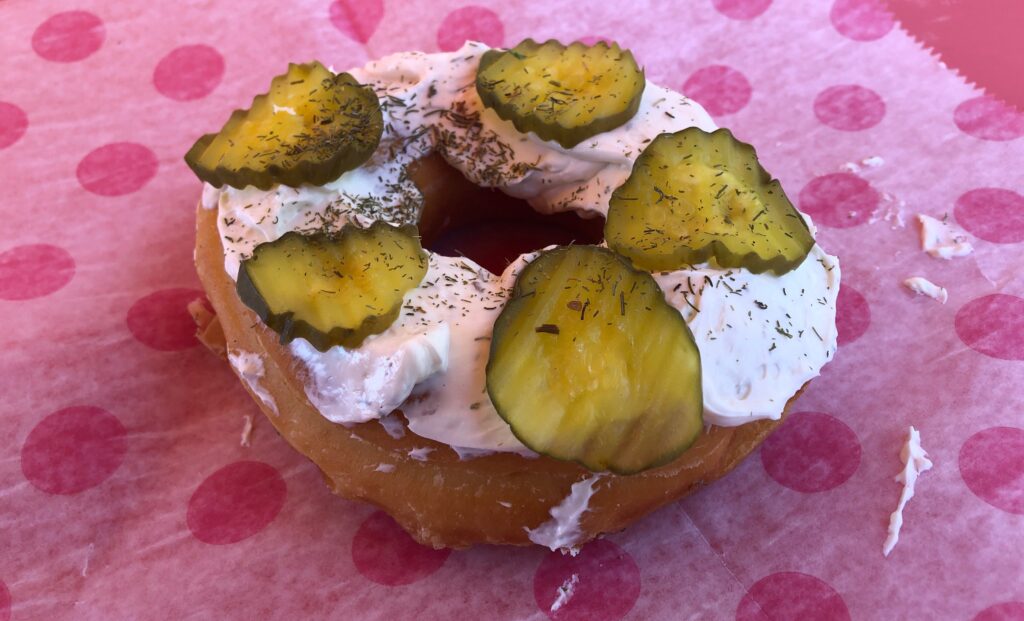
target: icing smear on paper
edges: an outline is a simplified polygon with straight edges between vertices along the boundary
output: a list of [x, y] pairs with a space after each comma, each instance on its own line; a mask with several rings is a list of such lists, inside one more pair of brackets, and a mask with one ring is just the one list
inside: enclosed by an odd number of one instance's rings
[[916, 276], [906, 279], [903, 283], [906, 288], [918, 295], [923, 295], [945, 304], [948, 299], [948, 293], [946, 289], [937, 285], [922, 277]]
[[579, 575], [574, 573], [559, 587], [557, 596], [550, 608], [550, 612], [554, 613], [567, 604], [574, 594], [575, 589], [579, 582]]
[[887, 537], [883, 545], [883, 555], [887, 557], [898, 542], [900, 530], [903, 523], [903, 517], [902, 513], [906, 505], [915, 493], [915, 484], [920, 474], [932, 468], [933, 464], [928, 458], [926, 452], [920, 444], [920, 434], [912, 425], [909, 429], [907, 441], [901, 451], [900, 457], [904, 464], [903, 470], [893, 480], [904, 484], [896, 510], [891, 514]]
[[550, 514], [552, 518], [534, 529], [524, 528], [527, 532], [530, 540], [536, 544], [545, 546], [552, 550], [567, 549], [575, 556], [575, 546], [579, 543], [582, 533], [580, 526], [581, 517], [589, 509], [589, 501], [595, 492], [594, 485], [601, 476], [598, 474], [573, 484], [569, 495], [558, 504], [550, 509]]
[[251, 446], [251, 436], [253, 429], [253, 417], [250, 415], [245, 415], [244, 417], [243, 427], [240, 440], [240, 446], [245, 447]]
[[965, 256], [973, 252], [973, 247], [969, 241], [966, 234], [956, 228], [944, 219], [940, 220], [923, 214], [919, 214], [921, 248], [933, 257], [948, 260], [952, 258]]

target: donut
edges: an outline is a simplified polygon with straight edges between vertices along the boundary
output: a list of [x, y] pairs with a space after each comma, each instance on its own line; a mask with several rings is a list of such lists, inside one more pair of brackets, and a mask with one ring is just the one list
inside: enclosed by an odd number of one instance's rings
[[[780, 424], [790, 404], [835, 354], [839, 262], [816, 244], [811, 219], [794, 208], [748, 146], [717, 127], [697, 102], [648, 81], [630, 53], [614, 45], [526, 41], [505, 51], [471, 41], [452, 53], [400, 52], [339, 75], [318, 63], [290, 66], [248, 110], [236, 111], [220, 133], [202, 136], [185, 159], [205, 183], [197, 210], [196, 267], [212, 309], [193, 307], [200, 340], [227, 361], [280, 436], [319, 467], [332, 492], [381, 507], [422, 545], [458, 548], [484, 543], [572, 549], [604, 533], [612, 532], [728, 473]], [[523, 222], [556, 234], [504, 248]]]

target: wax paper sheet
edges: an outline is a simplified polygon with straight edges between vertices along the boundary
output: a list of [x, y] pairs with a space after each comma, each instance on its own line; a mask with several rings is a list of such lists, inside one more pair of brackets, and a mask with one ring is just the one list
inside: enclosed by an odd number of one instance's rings
[[[949, 72], [867, 0], [702, 0], [663, 2], [349, 0], [124, 2], [7, 0], [0, 4], [0, 215], [0, 620], [45, 619], [791, 619], [1020, 619], [1024, 613], [1024, 141], [1024, 118]], [[819, 243], [841, 257], [840, 350], [779, 431], [727, 478], [567, 557], [544, 549], [486, 547], [454, 552], [422, 549], [375, 509], [330, 495], [316, 469], [274, 433], [226, 365], [197, 344], [185, 306], [201, 292], [192, 265], [195, 205], [200, 187], [181, 159], [196, 136], [219, 127], [231, 109], [244, 105], [291, 61], [321, 60], [340, 69], [395, 51], [453, 49], [467, 38], [508, 45], [526, 37], [608, 37], [632, 48], [653, 81], [687, 92], [742, 139], [755, 144], [764, 164], [819, 225]], [[921, 475], [895, 552], [881, 556], [888, 518], [899, 497], [899, 452], [910, 424], [917, 427], [935, 468]], [[919, 250], [917, 213], [947, 219], [966, 232], [976, 251], [946, 262]], [[900, 285], [909, 276], [924, 276], [950, 291], [947, 305], [911, 294]], [[248, 447], [239, 441], [247, 416], [255, 422]]]

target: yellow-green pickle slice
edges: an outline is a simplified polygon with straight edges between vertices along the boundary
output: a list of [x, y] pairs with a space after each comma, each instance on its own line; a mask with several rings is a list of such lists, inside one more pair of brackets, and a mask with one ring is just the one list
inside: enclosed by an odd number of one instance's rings
[[665, 464], [687, 449], [703, 430], [700, 356], [691, 333], [680, 312], [667, 303], [663, 293], [649, 273], [633, 268], [626, 259], [605, 248], [593, 246], [566, 246], [541, 253], [518, 277], [509, 300], [495, 323], [486, 375], [487, 390], [497, 411], [527, 448], [558, 459], [574, 461], [591, 470], [628, 474]]
[[361, 85], [346, 73], [336, 75], [315, 61], [307, 64], [290, 64], [287, 72], [273, 79], [268, 93], [257, 96], [248, 110], [236, 110], [218, 134], [202, 135], [185, 156], [186, 162], [199, 178], [217, 187], [225, 185], [241, 188], [251, 185], [264, 190], [278, 183], [294, 187], [303, 184], [322, 185], [359, 166], [369, 158], [377, 147], [383, 131], [383, 121], [378, 98], [371, 88]]
[[782, 274], [799, 267], [815, 243], [804, 220], [786, 196], [780, 184], [759, 163], [753, 147], [737, 140], [725, 128], [708, 133], [696, 127], [669, 134], [662, 134], [649, 144], [637, 159], [629, 177], [611, 196], [605, 230], [608, 246], [630, 258], [635, 265], [649, 271], [670, 271], [706, 261], [713, 256], [721, 267], [743, 267], [754, 273], [770, 271]]
[[476, 89], [484, 105], [495, 110], [499, 117], [513, 123], [520, 132], [534, 132], [542, 139], [555, 141], [565, 148], [570, 148], [591, 137], [624, 124], [635, 115], [639, 107], [645, 85], [645, 77], [630, 51], [620, 49], [618, 45], [599, 42], [591, 47], [577, 41], [567, 46], [553, 40], [540, 44], [529, 38], [508, 51], [490, 50], [482, 56], [477, 72]]
[[339, 234], [318, 233], [307, 235], [291, 231], [275, 241], [257, 245], [251, 258], [242, 261], [237, 280], [237, 290], [241, 300], [287, 343], [296, 338], [304, 338], [318, 350], [325, 351], [333, 346], [358, 347], [366, 337], [384, 331], [398, 318], [405, 294], [419, 285], [426, 273], [428, 262], [414, 227], [397, 227], [378, 221], [365, 230], [348, 224]]

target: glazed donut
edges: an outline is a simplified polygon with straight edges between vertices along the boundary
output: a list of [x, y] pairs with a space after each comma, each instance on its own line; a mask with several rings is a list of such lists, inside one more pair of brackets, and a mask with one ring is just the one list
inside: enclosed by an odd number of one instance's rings
[[[838, 261], [812, 242], [813, 226], [802, 213], [794, 218], [809, 239], [799, 257], [767, 255], [761, 245], [744, 255], [721, 245], [667, 268], [667, 253], [655, 256], [618, 238], [600, 236], [603, 218], [635, 179], [638, 159], [673, 137], [693, 139], [687, 128], [700, 130], [697, 139], [749, 148], [717, 130], [699, 104], [643, 79], [631, 111], [610, 113], [582, 133], [500, 115], [501, 105], [485, 101], [478, 74], [496, 62], [485, 45], [471, 43], [449, 54], [401, 53], [348, 72], [344, 88], [370, 87], [380, 105], [380, 140], [358, 145], [362, 159], [295, 171], [282, 166], [270, 177], [249, 171], [234, 177], [204, 168], [197, 155], [214, 147], [204, 136], [186, 159], [207, 183], [197, 211], [196, 267], [215, 315], [195, 309], [200, 339], [229, 363], [280, 435], [318, 466], [334, 493], [379, 505], [423, 545], [460, 548], [479, 543], [576, 547], [600, 534], [614, 531], [730, 471], [780, 423], [789, 404], [835, 353], [835, 301], [839, 285]], [[685, 323], [699, 356], [697, 432], [667, 460], [643, 462], [640, 468], [595, 467], [587, 453], [557, 460], [527, 446], [489, 397], [487, 364], [497, 349], [490, 341], [496, 320], [512, 306], [517, 279], [547, 253], [533, 246], [520, 256], [486, 260], [490, 271], [471, 259], [433, 252], [452, 228], [492, 229], [519, 217], [554, 221], [574, 241], [616, 256], [664, 292], [664, 300]], [[401, 312], [370, 334], [310, 331], [284, 336], [297, 322], [274, 324], [274, 313], [243, 299], [257, 248], [273, 246], [291, 231], [332, 235], [350, 224], [367, 231], [376, 222], [417, 226], [424, 248], [424, 275], [403, 294]], [[529, 41], [514, 48], [526, 56], [549, 48]], [[274, 103], [272, 115], [297, 115], [291, 107]], [[765, 174], [756, 181], [773, 192], [778, 183]]]

